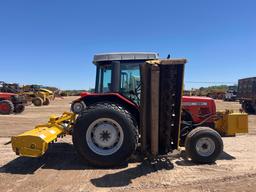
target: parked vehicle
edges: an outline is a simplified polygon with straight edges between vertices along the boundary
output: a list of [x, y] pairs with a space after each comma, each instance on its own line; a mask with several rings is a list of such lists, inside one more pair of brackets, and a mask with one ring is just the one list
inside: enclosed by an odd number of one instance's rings
[[237, 87], [235, 86], [230, 86], [226, 92], [224, 96], [224, 99], [222, 100], [227, 101], [236, 101], [237, 99]]
[[25, 110], [24, 99], [23, 97], [13, 93], [10, 93], [0, 92], [0, 114], [8, 115], [14, 113], [21, 113]]
[[241, 104], [244, 111], [250, 114], [255, 114], [256, 112], [256, 77], [250, 77], [252, 78], [248, 78], [240, 79], [238, 82], [238, 98]]
[[30, 85], [22, 86], [22, 87], [15, 83], [13, 84], [7, 83], [2, 81], [0, 82], [1, 88], [0, 90], [3, 92], [7, 92], [16, 94], [24, 97], [26, 101], [26, 103], [31, 103], [31, 102], [36, 106], [49, 105], [50, 103], [50, 101], [54, 99], [54, 95], [53, 92], [47, 89], [44, 89], [34, 85]]

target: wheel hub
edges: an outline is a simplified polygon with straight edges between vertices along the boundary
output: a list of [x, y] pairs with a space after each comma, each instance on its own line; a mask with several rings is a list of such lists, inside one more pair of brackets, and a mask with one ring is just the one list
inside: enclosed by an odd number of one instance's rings
[[83, 106], [82, 103], [78, 102], [76, 103], [74, 103], [73, 109], [74, 107], [74, 112], [79, 113], [83, 110]]
[[103, 141], [108, 141], [110, 138], [110, 133], [107, 131], [103, 131], [100, 135], [100, 137], [102, 140]]
[[106, 121], [105, 122], [101, 122], [95, 126], [92, 133], [93, 135], [93, 143], [102, 148], [110, 148], [118, 141], [119, 137], [119, 133], [117, 127], [113, 123]]
[[121, 146], [123, 142], [123, 132], [121, 127], [117, 122], [112, 119], [106, 118], [102, 118], [95, 120], [89, 127], [86, 134], [86, 140], [89, 147], [89, 148], [97, 154], [102, 155], [110, 155], [116, 152]]
[[204, 156], [204, 157], [209, 156], [213, 154], [215, 150], [215, 144], [213, 140], [211, 138], [207, 137], [202, 137], [204, 138], [201, 138], [197, 141], [196, 146], [196, 150], [199, 155]]

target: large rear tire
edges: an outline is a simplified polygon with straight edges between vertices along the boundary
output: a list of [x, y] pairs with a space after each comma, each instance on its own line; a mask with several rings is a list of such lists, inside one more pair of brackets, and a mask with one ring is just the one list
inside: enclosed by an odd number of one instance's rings
[[95, 166], [100, 167], [109, 167], [113, 166], [118, 165], [125, 162], [134, 152], [137, 146], [138, 142], [138, 133], [137, 126], [130, 113], [120, 106], [112, 103], [104, 103], [102, 104], [98, 104], [88, 107], [84, 112], [80, 114], [74, 126], [73, 133], [73, 142], [74, 146], [81, 157], [86, 161]]
[[14, 111], [14, 106], [12, 102], [8, 100], [3, 100], [1, 101], [0, 102], [0, 114], [7, 115], [12, 114]]
[[43, 99], [39, 97], [37, 97], [33, 99], [32, 102], [35, 106], [42, 106], [43, 104]]
[[216, 160], [223, 151], [223, 142], [221, 137], [218, 132], [210, 128], [206, 127], [200, 127], [193, 129], [187, 136], [185, 142], [185, 147], [188, 158], [189, 156], [193, 162], [198, 163], [204, 164], [207, 163], [212, 163], [216, 161]]

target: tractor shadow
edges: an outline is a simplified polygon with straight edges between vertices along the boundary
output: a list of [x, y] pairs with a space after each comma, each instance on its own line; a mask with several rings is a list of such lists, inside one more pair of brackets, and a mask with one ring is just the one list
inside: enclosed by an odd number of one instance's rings
[[[91, 170], [100, 169], [91, 166], [79, 158], [75, 151], [72, 144], [66, 143], [57, 143], [50, 145], [47, 152], [43, 157], [36, 158], [19, 157], [15, 159], [0, 167], [0, 173], [20, 174], [22, 175], [29, 174], [33, 174], [39, 169], [67, 170]], [[124, 186], [130, 184], [131, 180], [148, 174], [162, 170], [170, 170], [174, 168], [173, 162], [179, 166], [192, 166], [197, 165], [186, 159], [184, 151], [169, 156], [150, 160], [142, 160], [138, 158], [133, 158], [129, 162], [117, 167], [111, 168], [113, 170], [122, 170], [115, 173], [107, 174], [99, 178], [91, 179], [92, 184], [98, 187], [107, 187]], [[219, 159], [231, 160], [236, 158], [224, 152]], [[128, 163], [137, 163], [136, 167], [128, 168]]]
[[[176, 158], [179, 159], [174, 163], [180, 166], [197, 166], [199, 165], [193, 162], [187, 158], [186, 153], [183, 149], [179, 155], [180, 156]], [[217, 160], [232, 160], [236, 159], [235, 157], [229, 154], [224, 151], [223, 151], [221, 155], [219, 156]], [[215, 163], [210, 163], [212, 164], [208, 164], [211, 165], [217, 164]]]
[[90, 166], [84, 162], [81, 161], [79, 157], [78, 157], [72, 144], [64, 143], [56, 143], [52, 145], [49, 145], [49, 148], [45, 155], [41, 157], [36, 158], [22, 157], [18, 157], [15, 159], [0, 167], [0, 173], [23, 174], [32, 174], [37, 170], [40, 168], [43, 169], [67, 170], [79, 170], [92, 169], [94, 168]]
[[[119, 172], [104, 175], [104, 176], [97, 178], [91, 179], [91, 182], [94, 186], [99, 187], [119, 187], [126, 186], [130, 184], [131, 184], [132, 180], [142, 176], [144, 176], [151, 173], [163, 170], [172, 170], [175, 165], [171, 162], [175, 162], [176, 165], [181, 166], [199, 166], [198, 164], [194, 163], [186, 157], [185, 151], [181, 151], [180, 153], [178, 152], [175, 153], [165, 157], [166, 158], [159, 158], [154, 160], [149, 161], [147, 160], [143, 161], [135, 167], [123, 170]], [[231, 160], [236, 158], [230, 155], [225, 152], [224, 152], [220, 155], [219, 160]]]
[[152, 161], [145, 160], [140, 163], [135, 167], [123, 170], [119, 172], [110, 174], [107, 174], [101, 177], [93, 179], [90, 180], [93, 185], [97, 187], [119, 187], [126, 186], [130, 184], [132, 180], [148, 174], [162, 170], [170, 170], [174, 168], [173, 164], [169, 159], [165, 158], [158, 158], [160, 159], [155, 159]]
[[[1, 167], [0, 168], [0, 173], [20, 174], [22, 175], [29, 174], [33, 174], [39, 169], [67, 170], [87, 170], [104, 169], [102, 168], [96, 168], [81, 160], [77, 154], [72, 144], [66, 143], [56, 143], [49, 145], [48, 151], [41, 157], [36, 158], [22, 157], [18, 157], [9, 162]], [[138, 156], [134, 156], [128, 161], [119, 166], [113, 167], [112, 166], [111, 170], [119, 170], [125, 168], [127, 168], [129, 163], [140, 163], [137, 167], [133, 169], [128, 169], [126, 173], [125, 171], [123, 176], [117, 175], [117, 181], [127, 182], [134, 177], [134, 178], [162, 169], [173, 169], [173, 164], [168, 161], [163, 159], [159, 159], [152, 161], [147, 161], [143, 162]], [[124, 176], [127, 174], [128, 178]], [[96, 179], [94, 183], [97, 183]]]

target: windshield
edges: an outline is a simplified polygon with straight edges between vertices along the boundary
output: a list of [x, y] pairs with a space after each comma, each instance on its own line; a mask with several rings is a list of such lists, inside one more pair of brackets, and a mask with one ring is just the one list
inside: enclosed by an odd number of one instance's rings
[[100, 92], [104, 93], [109, 92], [111, 92], [111, 82], [112, 70], [111, 65], [103, 65], [105, 66], [100, 66], [100, 69], [99, 74], [100, 72], [99, 82]]
[[120, 83], [120, 92], [124, 94], [127, 97], [133, 100], [137, 103], [139, 102], [140, 92], [140, 73], [139, 64], [135, 63], [136, 64], [126, 63], [122, 63], [120, 69], [120, 76], [121, 74]]
[[118, 92], [138, 104], [139, 104], [140, 94], [140, 66], [141, 62], [137, 62], [131, 61], [132, 62], [126, 61], [122, 61], [120, 62], [116, 62], [106, 63], [99, 65], [98, 64], [96, 79], [96, 91], [101, 93], [114, 92]]

